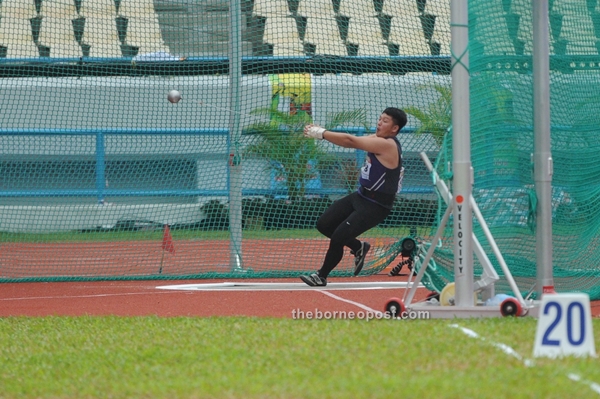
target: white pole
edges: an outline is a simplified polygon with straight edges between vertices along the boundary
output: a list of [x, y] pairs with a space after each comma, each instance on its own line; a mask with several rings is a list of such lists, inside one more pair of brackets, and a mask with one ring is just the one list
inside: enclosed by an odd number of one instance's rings
[[451, 0], [451, 57], [453, 147], [453, 167], [454, 181], [453, 185], [454, 245], [455, 301], [455, 306], [473, 306], [474, 277], [473, 266], [472, 217], [471, 201], [473, 178], [471, 162], [470, 135], [470, 117], [468, 32], [468, 0]]
[[228, 53], [229, 59], [229, 109], [233, 112], [229, 112], [229, 134], [230, 146], [229, 169], [229, 220], [230, 242], [230, 267], [232, 271], [242, 269], [242, 197], [241, 193], [242, 185], [242, 168], [239, 144], [241, 134], [240, 125], [240, 89], [242, 81], [241, 24], [241, 6], [239, 0], [231, 0], [229, 6], [229, 49]]
[[550, 124], [549, 62], [549, 33], [548, 0], [532, 0], [533, 14], [533, 98], [534, 152], [533, 156], [534, 166], [534, 177], [537, 200], [536, 219], [536, 244], [537, 278], [536, 289], [539, 299], [544, 291], [554, 292], [552, 240], [552, 185], [553, 163], [551, 155]]

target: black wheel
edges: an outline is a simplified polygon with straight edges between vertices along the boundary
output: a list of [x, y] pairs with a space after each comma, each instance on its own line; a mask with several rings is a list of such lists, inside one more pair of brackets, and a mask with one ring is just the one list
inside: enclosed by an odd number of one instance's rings
[[385, 312], [391, 315], [391, 317], [396, 318], [400, 316], [405, 310], [405, 308], [404, 304], [402, 300], [398, 298], [391, 298], [386, 304], [385, 308]]
[[509, 316], [515, 316], [517, 317], [522, 315], [522, 307], [520, 303], [514, 298], [507, 298], [501, 303], [500, 308], [501, 314], [506, 317]]
[[410, 238], [405, 238], [402, 242], [401, 246], [403, 255], [406, 254], [408, 257], [412, 254], [416, 247], [416, 243], [414, 239]]

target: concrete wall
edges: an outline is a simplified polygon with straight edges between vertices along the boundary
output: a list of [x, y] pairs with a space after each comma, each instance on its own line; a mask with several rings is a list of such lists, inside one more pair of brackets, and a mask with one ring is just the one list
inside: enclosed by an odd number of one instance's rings
[[[149, 76], [142, 77], [25, 78], [19, 79], [3, 79], [0, 83], [0, 127], [4, 129], [23, 128], [56, 129], [98, 129], [119, 128], [140, 129], [227, 128], [229, 119], [228, 76], [199, 76], [183, 77]], [[368, 119], [374, 126], [382, 110], [388, 106], [404, 107], [409, 106], [425, 107], [437, 97], [434, 90], [420, 87], [436, 83], [450, 84], [450, 76], [408, 74], [404, 76], [380, 75], [328, 75], [312, 77], [312, 92], [313, 114], [316, 123], [325, 123], [328, 114], [354, 109], [362, 108], [367, 110]], [[250, 115], [251, 110], [270, 106], [272, 92], [268, 76], [244, 76], [241, 87], [241, 107], [239, 115], [243, 127], [256, 121], [257, 117]], [[180, 90], [183, 98], [179, 104], [172, 104], [167, 101], [167, 93], [173, 89]], [[143, 151], [158, 153], [165, 139], [157, 136], [155, 144], [146, 147]], [[115, 152], [128, 152], [127, 147], [117, 148], [126, 141], [120, 140], [107, 150]], [[5, 155], [10, 148], [4, 137], [0, 145], [0, 153]], [[32, 151], [50, 151], [43, 144]], [[411, 117], [408, 126], [416, 126], [417, 121]], [[136, 146], [130, 146], [131, 150], [138, 151]], [[48, 144], [52, 147], [53, 138]]]
[[[181, 172], [195, 174], [196, 188], [207, 190], [227, 190], [228, 140], [225, 136], [159, 134], [161, 130], [188, 129], [227, 129], [230, 117], [227, 76], [196, 76], [192, 77], [152, 77], [36, 78], [8, 79], [0, 81], [0, 128], [7, 132], [16, 129], [156, 129], [159, 133], [150, 135], [116, 134], [105, 136], [106, 161], [185, 159], [195, 161], [195, 169]], [[113, 208], [97, 207], [95, 197], [0, 198], [0, 231], [49, 231], [91, 228], [101, 225], [109, 225], [121, 217], [137, 217], [164, 223], [198, 221], [198, 212], [182, 211], [188, 205], [195, 209], [211, 197], [180, 198], [176, 197], [128, 197], [106, 198]], [[324, 124], [330, 114], [345, 110], [364, 108], [367, 112], [368, 120], [374, 127], [382, 110], [388, 106], [405, 107], [411, 105], [425, 107], [436, 98], [434, 90], [422, 90], [421, 85], [435, 82], [449, 84], [449, 77], [427, 75], [405, 76], [371, 75], [351, 76], [326, 75], [312, 77], [312, 106], [315, 123]], [[41, 136], [0, 134], [0, 161], [88, 161], [91, 165], [95, 161], [96, 141], [95, 136], [69, 135], [51, 135]], [[249, 113], [254, 109], [269, 107], [271, 100], [271, 86], [267, 76], [244, 76], [241, 92], [241, 110], [239, 114], [242, 128], [260, 120]], [[245, 159], [243, 173], [243, 189], [269, 189], [272, 183], [267, 162], [259, 159]], [[437, 149], [431, 137], [408, 134], [401, 137], [406, 157], [415, 157], [424, 150], [434, 154]], [[422, 166], [420, 171], [406, 177], [412, 184], [430, 185], [427, 175]], [[327, 150], [349, 158], [356, 157], [355, 151], [327, 145]], [[167, 101], [167, 92], [178, 89], [184, 97], [180, 103], [172, 104]], [[94, 190], [94, 179], [86, 181], [61, 182], [62, 186], [71, 184], [78, 187], [87, 184]], [[48, 170], [48, 184], [41, 183], [39, 189], [49, 188], [52, 179], [69, 179], [54, 175]], [[411, 117], [408, 127], [416, 127], [418, 122]], [[127, 179], [118, 181], [120, 188], [127, 187]], [[157, 203], [172, 203], [158, 211]], [[243, 136], [241, 146], [248, 145], [248, 140]], [[0, 190], [15, 189], [4, 185]], [[57, 211], [66, 205], [70, 210]], [[108, 188], [115, 184], [108, 179]], [[156, 181], [157, 189], [163, 183]]]

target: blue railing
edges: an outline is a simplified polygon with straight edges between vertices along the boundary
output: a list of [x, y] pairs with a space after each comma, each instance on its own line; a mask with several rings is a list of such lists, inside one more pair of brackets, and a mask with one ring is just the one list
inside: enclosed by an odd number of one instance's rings
[[[106, 197], [178, 196], [229, 196], [229, 190], [205, 189], [182, 189], [142, 190], [110, 189], [105, 187], [106, 156], [105, 137], [109, 135], [188, 135], [221, 136], [226, 138], [227, 153], [232, 153], [228, 129], [207, 128], [201, 129], [184, 128], [178, 129], [143, 129], [113, 128], [100, 130], [96, 129], [0, 129], [0, 136], [95, 136], [95, 163], [95, 189], [58, 189], [0, 190], [0, 198], [71, 197], [96, 197], [99, 203], [103, 202]], [[242, 189], [242, 196], [285, 196], [288, 192], [284, 189]], [[339, 189], [307, 188], [304, 192], [308, 195], [322, 195], [343, 194], [347, 193], [347, 189]], [[410, 194], [426, 194], [434, 191], [431, 187], [403, 187], [403, 193]], [[336, 130], [361, 135], [374, 132], [374, 129], [370, 130], [363, 128], [350, 127]], [[364, 151], [356, 150], [357, 165], [362, 165], [365, 155]], [[413, 133], [413, 129], [404, 129], [402, 133]]]

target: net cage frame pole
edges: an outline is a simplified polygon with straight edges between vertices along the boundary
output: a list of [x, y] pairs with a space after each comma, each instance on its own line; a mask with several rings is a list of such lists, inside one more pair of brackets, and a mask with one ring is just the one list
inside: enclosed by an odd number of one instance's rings
[[[515, 297], [525, 309], [528, 305], [522, 296], [515, 281], [487, 224], [478, 206], [473, 197], [470, 200], [474, 215], [477, 219], [492, 251], [496, 258]], [[499, 280], [499, 276], [493, 267], [488, 257], [480, 243], [476, 235], [472, 232], [472, 238], [474, 245], [474, 253], [477, 257], [483, 269], [480, 280], [474, 283], [474, 292], [494, 287], [494, 283]], [[435, 185], [442, 198], [446, 204], [451, 204], [453, 197], [445, 183], [438, 175], [425, 152], [421, 152], [420, 155], [428, 170], [432, 173]], [[432, 242], [431, 247], [435, 247], [438, 242]], [[427, 267], [422, 267], [419, 272], [424, 271]], [[409, 297], [411, 301], [413, 297]], [[404, 302], [407, 304], [411, 302]], [[423, 264], [429, 264], [424, 262]]]
[[[472, 197], [472, 187], [474, 183], [474, 174], [471, 161], [470, 122], [470, 86], [469, 53], [468, 0], [451, 0], [451, 77], [452, 85], [453, 183], [454, 194], [448, 206], [452, 207], [453, 221], [455, 292], [455, 306], [460, 307], [472, 307], [474, 284], [473, 255], [473, 208], [477, 206]], [[553, 169], [553, 163], [551, 155], [550, 122], [548, 0], [532, 0], [533, 24], [533, 41], [534, 147], [533, 159], [535, 187], [538, 200], [536, 212], [536, 287], [539, 294], [555, 291], [552, 273], [552, 232], [551, 185]]]
[[553, 235], [552, 218], [552, 187], [553, 161], [551, 153], [550, 120], [550, 105], [549, 72], [550, 68], [549, 55], [549, 0], [532, 0], [533, 40], [533, 57], [532, 61], [533, 83], [533, 123], [534, 133], [533, 172], [537, 199], [536, 216], [536, 291], [538, 300], [545, 292], [554, 293], [553, 264], [553, 246], [552, 239]]
[[[489, 260], [485, 255], [473, 232], [473, 218], [477, 217], [481, 225], [487, 227], [472, 194], [474, 175], [471, 159], [470, 98], [469, 41], [468, 0], [451, 0], [451, 56], [453, 163], [453, 193], [446, 192], [446, 196], [448, 208], [440, 225], [420, 271], [421, 276], [427, 266], [441, 232], [449, 218], [451, 211], [453, 219], [454, 281], [455, 285], [454, 304], [447, 312], [440, 309], [441, 317], [453, 316], [494, 315], [498, 314], [498, 310], [493, 307], [485, 309], [473, 301], [474, 292], [482, 288], [493, 292], [495, 272], [485, 277], [487, 281], [474, 283], [474, 250], [488, 268]], [[489, 231], [485, 229], [486, 236], [496, 256], [500, 261], [503, 270], [519, 303], [525, 306], [525, 302]], [[413, 295], [409, 294], [407, 299], [411, 300]], [[426, 159], [422, 160], [427, 164]]]
[[473, 306], [473, 295], [474, 281], [472, 231], [473, 233], [472, 209], [470, 199], [472, 195], [473, 175], [471, 160], [470, 117], [470, 100], [469, 85], [470, 81], [469, 58], [468, 0], [451, 0], [451, 71], [452, 93], [453, 175], [453, 200], [447, 205], [453, 208], [454, 275], [455, 279], [455, 305], [459, 307]]
[[230, 256], [229, 265], [231, 271], [243, 271], [242, 252], [242, 166], [240, 148], [241, 130], [240, 125], [240, 104], [242, 77], [242, 68], [241, 5], [239, 0], [229, 0], [229, 40], [228, 46], [229, 68], [229, 86], [228, 90], [229, 100], [229, 161], [228, 165], [229, 207]]
[[[452, 210], [453, 197], [443, 180], [438, 175], [425, 152], [420, 152], [421, 158], [432, 175], [436, 187], [443, 200], [448, 206], [441, 220], [437, 231], [423, 260], [420, 265], [418, 273], [412, 282], [409, 276], [409, 283], [402, 300], [407, 309], [416, 310], [419, 305], [412, 305], [413, 300], [420, 283], [432, 257], [435, 249], [441, 237], [441, 233], [445, 228]], [[528, 314], [533, 307], [525, 301], [485, 221], [473, 197], [471, 197], [470, 201], [474, 214], [483, 230], [488, 243], [492, 250], [516, 299], [525, 311], [521, 315]], [[494, 285], [499, 278], [488, 257], [476, 236], [472, 233], [472, 241], [474, 245], [474, 252], [483, 267], [481, 279], [474, 283], [473, 292], [482, 291], [482, 295], [487, 290], [493, 296]], [[498, 309], [491, 306], [474, 308], [472, 303], [464, 307], [446, 307], [435, 309], [430, 306], [426, 306], [422, 309], [428, 308], [434, 317], [448, 317], [461, 316], [469, 317], [477, 314], [481, 316], [498, 316]]]

